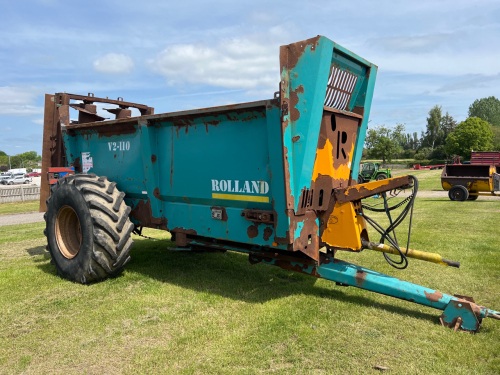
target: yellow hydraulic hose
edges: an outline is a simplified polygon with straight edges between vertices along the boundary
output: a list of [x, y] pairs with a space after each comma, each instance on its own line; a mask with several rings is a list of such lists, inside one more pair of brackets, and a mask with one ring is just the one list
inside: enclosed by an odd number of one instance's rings
[[[407, 257], [412, 258], [418, 259], [439, 264], [459, 268], [461, 263], [444, 259], [441, 255], [434, 253], [430, 253], [416, 250], [408, 249], [408, 252], [406, 252], [406, 248], [400, 248], [402, 253]], [[398, 255], [401, 253], [397, 248], [384, 244], [376, 243], [363, 240], [362, 244], [364, 248], [376, 251]]]

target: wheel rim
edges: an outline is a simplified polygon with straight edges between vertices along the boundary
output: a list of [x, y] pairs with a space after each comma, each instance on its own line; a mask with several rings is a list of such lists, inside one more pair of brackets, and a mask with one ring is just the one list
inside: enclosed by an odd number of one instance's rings
[[455, 199], [455, 200], [459, 200], [463, 199], [464, 195], [462, 191], [458, 189], [454, 190], [452, 194]]
[[55, 227], [55, 235], [59, 250], [64, 257], [68, 259], [74, 258], [79, 252], [82, 240], [81, 229], [80, 222], [76, 213], [70, 206], [64, 206], [59, 209], [56, 220]]

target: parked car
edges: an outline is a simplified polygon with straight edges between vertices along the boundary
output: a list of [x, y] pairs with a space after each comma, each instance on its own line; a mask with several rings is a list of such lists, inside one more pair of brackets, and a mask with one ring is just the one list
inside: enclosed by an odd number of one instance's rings
[[12, 176], [12, 177], [2, 181], [3, 184], [11, 185], [18, 184], [28, 184], [32, 182], [32, 178], [31, 177], [27, 177], [23, 175], [18, 175], [16, 176]]
[[0, 184], [6, 184], [6, 181], [5, 183], [3, 182], [7, 180], [12, 177], [10, 176], [12, 175], [3, 175], [1, 176], [0, 177]]
[[41, 176], [41, 173], [39, 172], [33, 172], [29, 173], [25, 176], [30, 177], [37, 177]]

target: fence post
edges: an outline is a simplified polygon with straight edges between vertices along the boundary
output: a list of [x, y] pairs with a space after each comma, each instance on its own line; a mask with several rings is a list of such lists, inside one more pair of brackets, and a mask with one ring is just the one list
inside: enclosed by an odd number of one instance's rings
[[22, 202], [25, 202], [24, 189], [23, 185], [22, 187], [21, 185], [21, 192]]

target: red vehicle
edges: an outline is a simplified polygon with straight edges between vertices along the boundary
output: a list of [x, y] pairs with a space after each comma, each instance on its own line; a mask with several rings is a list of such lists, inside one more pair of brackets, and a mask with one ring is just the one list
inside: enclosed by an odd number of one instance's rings
[[39, 172], [32, 172], [26, 175], [28, 177], [37, 177], [41, 176], [41, 173]]
[[[422, 166], [419, 164], [415, 164], [411, 170], [419, 170], [428, 169], [433, 170], [438, 169], [442, 169], [447, 165], [436, 165]], [[453, 156], [451, 163], [449, 164], [457, 165], [461, 165], [460, 157], [458, 156], [454, 157]]]
[[496, 151], [492, 152], [472, 152], [471, 157], [471, 164], [492, 165], [496, 166], [500, 166], [500, 151]]

